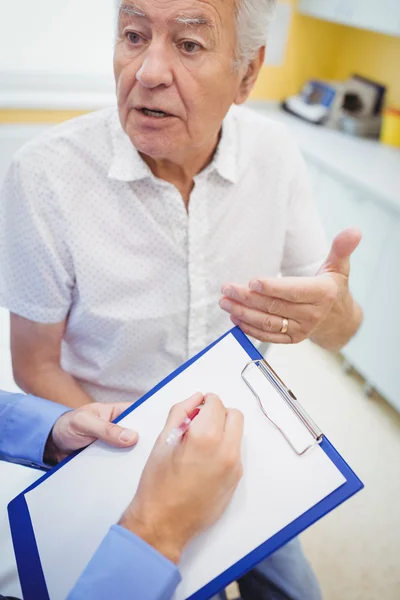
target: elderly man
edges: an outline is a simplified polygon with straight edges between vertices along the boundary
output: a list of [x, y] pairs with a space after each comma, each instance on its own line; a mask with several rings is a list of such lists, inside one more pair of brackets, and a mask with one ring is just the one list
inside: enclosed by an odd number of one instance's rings
[[[263, 62], [265, 34], [275, 0], [135, 0], [120, 5], [114, 65], [119, 109], [104, 110], [66, 123], [25, 147], [15, 158], [5, 182], [0, 209], [0, 227], [5, 234], [0, 243], [0, 302], [11, 311], [11, 341], [15, 379], [24, 391], [75, 407], [93, 401], [132, 401], [227, 329], [233, 320], [246, 333], [264, 342], [293, 343], [308, 337], [325, 348], [338, 349], [356, 332], [362, 319], [361, 310], [348, 291], [349, 257], [360, 241], [360, 233], [349, 229], [337, 237], [327, 257], [324, 238], [310, 191], [303, 160], [283, 127], [238, 105], [247, 99]], [[244, 599], [282, 598], [312, 600], [320, 597], [317, 585], [296, 543], [288, 545], [239, 583]]]

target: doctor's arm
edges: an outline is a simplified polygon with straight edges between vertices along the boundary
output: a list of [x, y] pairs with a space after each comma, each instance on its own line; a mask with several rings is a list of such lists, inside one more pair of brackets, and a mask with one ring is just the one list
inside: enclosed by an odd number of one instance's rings
[[137, 441], [137, 433], [131, 430], [123, 428], [111, 422], [131, 405], [127, 403], [108, 404], [92, 403], [74, 411], [45, 399], [22, 394], [14, 394], [0, 391], [0, 459], [36, 467], [47, 468], [56, 464], [71, 453], [88, 445], [96, 439], [101, 439], [111, 445], [118, 447], [129, 447]]
[[142, 598], [149, 600], [170, 600], [180, 580], [180, 575], [177, 567], [184, 549], [191, 539], [212, 525], [227, 507], [242, 475], [241, 456], [241, 444], [243, 429], [243, 417], [238, 411], [227, 410], [217, 396], [211, 394], [206, 396], [204, 405], [179, 446], [175, 448], [167, 447], [166, 438], [171, 429], [179, 425], [188, 414], [199, 405], [203, 395], [196, 394], [186, 401], [174, 407], [145, 467], [136, 495], [123, 515], [118, 525], [112, 527], [69, 596], [67, 600], [98, 600]]

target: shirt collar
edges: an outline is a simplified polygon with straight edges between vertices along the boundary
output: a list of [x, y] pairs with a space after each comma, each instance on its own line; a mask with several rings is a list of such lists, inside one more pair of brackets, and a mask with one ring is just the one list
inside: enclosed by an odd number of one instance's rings
[[238, 179], [238, 149], [235, 122], [231, 111], [229, 111], [222, 124], [222, 131], [219, 143], [215, 154], [212, 161], [205, 171], [215, 171], [224, 179], [232, 183], [236, 183]]
[[[109, 178], [121, 181], [132, 182], [154, 177], [149, 167], [143, 160], [131, 142], [128, 136], [123, 130], [119, 120], [118, 112], [116, 111], [111, 114], [110, 125], [112, 148], [112, 160], [108, 175]], [[203, 172], [199, 173], [198, 177], [201, 177], [211, 172], [216, 172], [224, 179], [232, 183], [236, 183], [238, 176], [238, 152], [235, 125], [231, 110], [223, 121], [221, 137], [215, 154], [211, 162]]]
[[140, 180], [153, 176], [151, 170], [148, 166], [141, 158], [139, 154], [122, 128], [117, 110], [112, 113], [110, 120], [110, 128], [112, 147], [112, 160], [108, 175], [109, 178], [121, 181], [131, 182]]

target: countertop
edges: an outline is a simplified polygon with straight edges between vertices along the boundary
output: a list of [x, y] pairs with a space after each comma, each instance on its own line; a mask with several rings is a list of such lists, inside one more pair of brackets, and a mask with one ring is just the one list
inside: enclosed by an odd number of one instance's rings
[[377, 141], [353, 137], [345, 133], [306, 123], [300, 119], [285, 112], [276, 105], [265, 102], [249, 102], [248, 106], [268, 116], [285, 124], [294, 136], [300, 148], [306, 157], [362, 188], [367, 192], [379, 198], [396, 210], [400, 210], [400, 150], [382, 144]]

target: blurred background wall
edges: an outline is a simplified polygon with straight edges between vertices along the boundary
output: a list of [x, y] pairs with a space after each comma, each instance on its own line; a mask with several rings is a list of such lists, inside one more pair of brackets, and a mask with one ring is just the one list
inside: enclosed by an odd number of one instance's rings
[[[6, 115], [5, 109], [27, 108], [20, 99], [13, 102], [11, 92], [29, 91], [32, 97], [27, 103], [35, 105], [34, 90], [38, 109], [42, 109], [46, 103], [50, 106], [49, 98], [45, 99], [43, 92], [53, 93], [59, 90], [92, 93], [112, 93], [113, 87], [111, 62], [116, 0], [70, 0], [66, 3], [52, 0], [20, 0], [16, 2], [0, 0], [0, 91], [3, 97], [0, 103], [0, 121], [15, 120], [19, 116], [15, 113]], [[281, 100], [297, 92], [308, 78], [343, 80], [355, 72], [388, 86], [387, 103], [400, 107], [400, 38], [314, 18], [296, 11], [298, 0], [281, 0], [281, 4], [288, 4], [293, 8], [287, 45], [281, 64], [264, 66], [251, 97], [256, 100]], [[91, 100], [87, 98], [83, 101], [89, 106]], [[64, 110], [69, 98], [64, 98]], [[358, 0], [368, 4], [372, 0]]]
[[112, 60], [116, 13], [116, 0], [70, 0], [63, 2], [56, 0], [0, 0], [0, 123], [25, 123], [41, 121], [56, 122], [97, 107], [114, 103], [114, 88]]
[[380, 82], [388, 86], [388, 103], [400, 106], [400, 37], [393, 36], [317, 19], [300, 13], [295, 10], [298, 4], [297, 0], [281, 0], [292, 5], [294, 10], [291, 21], [289, 39], [283, 64], [278, 66], [264, 66], [252, 96], [254, 99], [281, 100], [297, 92], [307, 79], [316, 78], [340, 80], [345, 79], [353, 73], [357, 73]]

